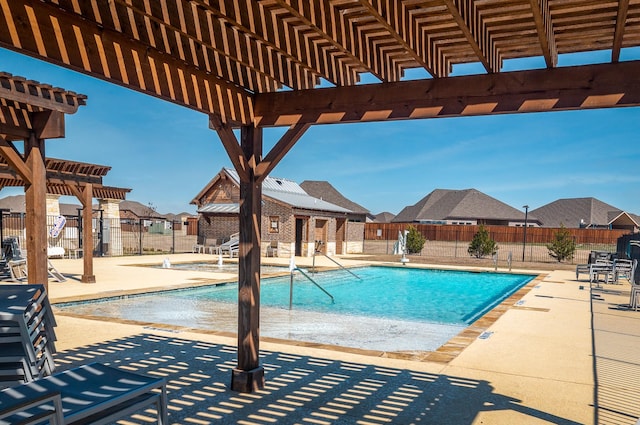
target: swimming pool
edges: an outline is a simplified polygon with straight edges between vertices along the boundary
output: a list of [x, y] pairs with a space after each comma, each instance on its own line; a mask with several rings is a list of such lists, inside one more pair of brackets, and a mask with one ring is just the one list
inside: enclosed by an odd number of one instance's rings
[[[387, 351], [419, 350], [424, 351], [434, 350], [535, 277], [530, 275], [433, 270], [404, 267], [373, 267], [352, 269], [359, 279], [343, 270], [306, 274], [333, 296], [333, 301], [302, 273], [294, 272], [292, 309], [289, 310], [290, 276], [261, 279], [261, 335], [272, 337]], [[58, 306], [75, 313], [234, 332], [237, 330], [237, 282], [224, 285], [172, 291], [105, 301]]]

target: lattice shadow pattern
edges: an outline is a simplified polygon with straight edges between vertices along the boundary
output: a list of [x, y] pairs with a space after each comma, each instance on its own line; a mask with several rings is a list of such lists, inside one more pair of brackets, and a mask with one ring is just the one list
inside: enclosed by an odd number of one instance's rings
[[[263, 390], [252, 394], [244, 394], [231, 391], [228, 386], [232, 369], [236, 364], [236, 348], [224, 345], [149, 334], [142, 334], [59, 352], [55, 358], [59, 371], [96, 361], [135, 372], [163, 377], [167, 380], [169, 424], [243, 424], [247, 425], [270, 424], [425, 424], [429, 423], [470, 424], [482, 410], [515, 410], [527, 415], [562, 424], [573, 424], [574, 422], [522, 406], [515, 399], [494, 393], [488, 382], [463, 378], [275, 352], [261, 351], [261, 363], [265, 369], [267, 384]], [[148, 424], [154, 421], [154, 411], [136, 413], [119, 424]]]

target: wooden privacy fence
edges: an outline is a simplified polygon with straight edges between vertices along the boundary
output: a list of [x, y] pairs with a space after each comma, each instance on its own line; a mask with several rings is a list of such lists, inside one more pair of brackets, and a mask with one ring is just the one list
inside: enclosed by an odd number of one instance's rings
[[[479, 229], [479, 225], [445, 225], [398, 223], [365, 223], [365, 241], [397, 240], [399, 232], [406, 230], [413, 225], [428, 241], [471, 241], [474, 235]], [[620, 236], [631, 233], [627, 230], [591, 229], [581, 229], [569, 228], [568, 230], [577, 244], [615, 244]], [[521, 243], [524, 239], [524, 227], [499, 226], [485, 225], [492, 239], [499, 243]], [[559, 228], [550, 228], [528, 227], [526, 231], [527, 243], [550, 243]]]
[[[460, 258], [469, 257], [467, 250], [469, 244], [479, 227], [474, 225], [443, 225], [399, 223], [366, 223], [365, 229], [364, 252], [368, 254], [392, 254], [394, 244], [398, 238], [398, 233], [408, 229], [412, 224], [427, 240], [420, 255], [435, 258]], [[503, 262], [510, 258], [516, 261], [549, 262], [557, 261], [550, 256], [547, 246], [553, 239], [555, 233], [560, 229], [554, 228], [539, 228], [527, 227], [526, 244], [524, 242], [524, 227], [485, 225], [492, 239], [498, 243], [497, 259]], [[588, 260], [590, 251], [600, 251], [615, 252], [617, 240], [620, 236], [630, 233], [626, 230], [588, 229], [567, 229], [577, 244], [573, 259], [567, 260], [571, 263], [583, 263]]]

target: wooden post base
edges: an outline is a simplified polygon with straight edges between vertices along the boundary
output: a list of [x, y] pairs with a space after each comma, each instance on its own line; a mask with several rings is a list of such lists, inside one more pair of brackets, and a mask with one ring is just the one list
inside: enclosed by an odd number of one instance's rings
[[96, 283], [96, 280], [95, 275], [82, 275], [81, 281], [84, 283]]
[[265, 384], [264, 371], [263, 367], [259, 367], [248, 371], [236, 369], [232, 369], [231, 389], [235, 391], [246, 393], [254, 392], [263, 388]]

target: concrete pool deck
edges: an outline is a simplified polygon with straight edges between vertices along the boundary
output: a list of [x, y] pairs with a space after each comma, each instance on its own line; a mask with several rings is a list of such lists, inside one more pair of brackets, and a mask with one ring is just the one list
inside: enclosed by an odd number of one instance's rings
[[[256, 394], [238, 394], [227, 389], [235, 362], [235, 336], [226, 333], [87, 319], [57, 313], [57, 363], [61, 369], [91, 361], [101, 361], [145, 373], [166, 376], [168, 381], [170, 424], [236, 423], [243, 424], [295, 423], [338, 424], [428, 423], [445, 424], [635, 424], [640, 414], [640, 313], [621, 307], [629, 301], [629, 283], [592, 288], [587, 281], [576, 281], [573, 270], [544, 271], [528, 290], [520, 293], [488, 315], [482, 328], [452, 339], [447, 352], [408, 356], [266, 339], [261, 342], [261, 364], [265, 367], [267, 386]], [[233, 279], [235, 275], [134, 267], [138, 264], [161, 264], [165, 256], [95, 258], [96, 284], [81, 284], [82, 260], [53, 260], [57, 269], [70, 279], [66, 282], [48, 282], [51, 303], [162, 288], [209, 283], [216, 279]], [[171, 263], [216, 259], [204, 254], [168, 255]], [[288, 259], [263, 259], [288, 266]], [[332, 265], [326, 259], [316, 258], [318, 266]], [[148, 423], [143, 415], [128, 423]], [[360, 264], [347, 258], [339, 260], [346, 265]], [[296, 258], [301, 266], [312, 259]]]

